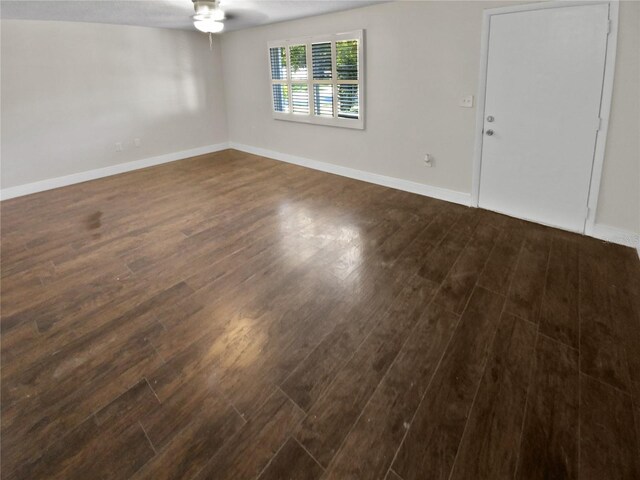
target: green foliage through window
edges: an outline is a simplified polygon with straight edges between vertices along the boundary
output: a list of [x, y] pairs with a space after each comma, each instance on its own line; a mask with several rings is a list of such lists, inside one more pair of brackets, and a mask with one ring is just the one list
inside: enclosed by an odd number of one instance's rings
[[358, 44], [357, 40], [336, 41], [336, 53], [337, 59], [336, 63], [337, 73], [338, 80], [358, 80]]
[[289, 47], [290, 54], [290, 58], [292, 73], [296, 72], [301, 69], [306, 69], [307, 64], [306, 59], [306, 45], [297, 45]]

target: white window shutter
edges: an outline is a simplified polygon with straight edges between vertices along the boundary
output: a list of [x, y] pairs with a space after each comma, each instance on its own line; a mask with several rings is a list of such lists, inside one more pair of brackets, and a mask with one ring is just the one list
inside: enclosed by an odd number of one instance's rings
[[363, 77], [362, 65], [363, 31], [275, 42], [269, 43], [269, 57], [272, 87], [273, 107], [273, 116], [277, 119], [346, 127], [351, 128], [364, 128], [362, 91]]

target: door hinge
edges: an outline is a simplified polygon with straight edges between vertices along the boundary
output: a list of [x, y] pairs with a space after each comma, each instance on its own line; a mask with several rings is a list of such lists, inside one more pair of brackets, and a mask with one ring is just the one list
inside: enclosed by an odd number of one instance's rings
[[611, 19], [609, 19], [607, 20], [606, 29], [606, 33], [608, 36], [611, 32], [612, 27], [612, 23]]
[[601, 131], [603, 127], [603, 119], [600, 117], [598, 117], [597, 122], [597, 127], [596, 131]]

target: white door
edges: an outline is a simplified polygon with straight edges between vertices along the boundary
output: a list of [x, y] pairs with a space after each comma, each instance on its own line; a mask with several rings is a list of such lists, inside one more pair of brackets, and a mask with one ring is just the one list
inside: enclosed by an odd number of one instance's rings
[[491, 15], [490, 25], [479, 197], [479, 207], [573, 231], [583, 232], [587, 213], [587, 206], [599, 117], [609, 22], [608, 17], [609, 6], [605, 4], [584, 5]]

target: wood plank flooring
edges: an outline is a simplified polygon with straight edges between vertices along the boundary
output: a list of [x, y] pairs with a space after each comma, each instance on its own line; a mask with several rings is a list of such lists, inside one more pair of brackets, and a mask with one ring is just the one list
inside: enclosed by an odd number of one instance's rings
[[640, 479], [640, 263], [634, 250], [510, 218], [229, 150], [3, 202], [1, 240], [1, 470], [5, 479], [350, 479]]

